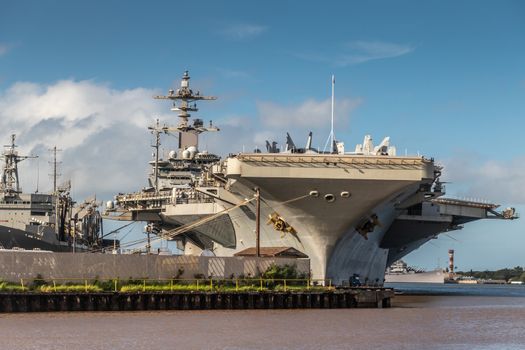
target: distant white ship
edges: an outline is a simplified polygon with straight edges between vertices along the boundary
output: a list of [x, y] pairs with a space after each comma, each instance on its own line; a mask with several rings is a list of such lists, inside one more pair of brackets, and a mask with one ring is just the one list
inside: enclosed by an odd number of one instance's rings
[[385, 283], [445, 283], [445, 277], [448, 275], [441, 269], [437, 269], [433, 271], [419, 271], [415, 269], [411, 268], [402, 260], [398, 260], [391, 265], [387, 270], [385, 274]]

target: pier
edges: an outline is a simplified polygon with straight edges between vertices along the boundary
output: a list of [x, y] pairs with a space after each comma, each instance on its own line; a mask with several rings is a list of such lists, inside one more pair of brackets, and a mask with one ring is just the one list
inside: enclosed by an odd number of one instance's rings
[[114, 311], [173, 310], [209, 310], [242, 309], [325, 309], [348, 308], [389, 308], [394, 294], [393, 289], [377, 288], [353, 288], [351, 289], [338, 289], [330, 291], [320, 291], [283, 292], [279, 291], [249, 292], [138, 292], [131, 293], [113, 292], [89, 293], [79, 292], [57, 293], [32, 293], [28, 292], [8, 293], [0, 293], [0, 312], [5, 313], [28, 312]]

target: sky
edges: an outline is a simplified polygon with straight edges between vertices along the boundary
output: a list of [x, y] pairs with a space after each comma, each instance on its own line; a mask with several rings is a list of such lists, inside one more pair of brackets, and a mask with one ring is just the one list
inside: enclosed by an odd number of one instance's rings
[[[425, 155], [443, 165], [448, 196], [489, 200], [525, 213], [525, 118], [525, 3], [521, 1], [263, 1], [210, 1], [188, 2], [160, 1], [0, 1], [0, 140], [7, 144], [11, 133], [16, 133], [20, 152], [40, 156], [20, 164], [23, 189], [45, 191], [51, 189], [49, 147], [59, 147], [61, 180], [71, 179], [76, 200], [93, 195], [109, 201], [116, 193], [137, 190], [145, 185], [152, 139], [146, 128], [158, 117], [162, 123], [177, 124], [177, 118], [169, 109], [169, 104], [150, 98], [178, 85], [183, 71], [190, 70], [192, 88], [219, 100], [201, 102], [196, 116], [216, 124], [222, 131], [202, 137], [200, 147], [223, 155], [262, 146], [267, 138], [282, 143], [288, 130], [298, 145], [306, 142], [308, 130], [314, 131], [314, 145], [322, 148], [330, 130], [331, 74], [336, 75], [335, 134], [350, 151], [369, 133], [377, 144], [387, 135], [400, 154]], [[406, 257], [409, 264], [425, 268], [445, 265], [448, 248], [456, 249], [456, 263], [460, 269], [492, 269], [525, 265], [525, 220], [511, 221], [485, 220], [466, 225], [463, 230], [443, 235]], [[177, 139], [166, 135], [162, 147], [166, 153], [175, 147]]]

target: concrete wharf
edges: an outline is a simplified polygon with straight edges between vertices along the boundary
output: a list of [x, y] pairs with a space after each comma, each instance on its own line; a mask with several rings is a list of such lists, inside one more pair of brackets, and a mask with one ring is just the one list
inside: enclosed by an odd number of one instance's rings
[[291, 291], [287, 292], [277, 291], [251, 292], [135, 292], [105, 292], [89, 293], [79, 292], [57, 293], [38, 293], [32, 292], [0, 293], [0, 312], [5, 313], [28, 312], [87, 311], [129, 311], [152, 310], [194, 310], [237, 309], [306, 309], [365, 308], [389, 308], [395, 291], [385, 288], [347, 288], [327, 291]]

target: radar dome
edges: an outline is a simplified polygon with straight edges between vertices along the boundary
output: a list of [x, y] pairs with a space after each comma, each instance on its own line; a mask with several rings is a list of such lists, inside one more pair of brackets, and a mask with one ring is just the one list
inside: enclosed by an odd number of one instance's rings
[[195, 146], [191, 146], [187, 148], [187, 151], [189, 151], [191, 159], [192, 158], [193, 159], [198, 151], [197, 152], [197, 148]]

